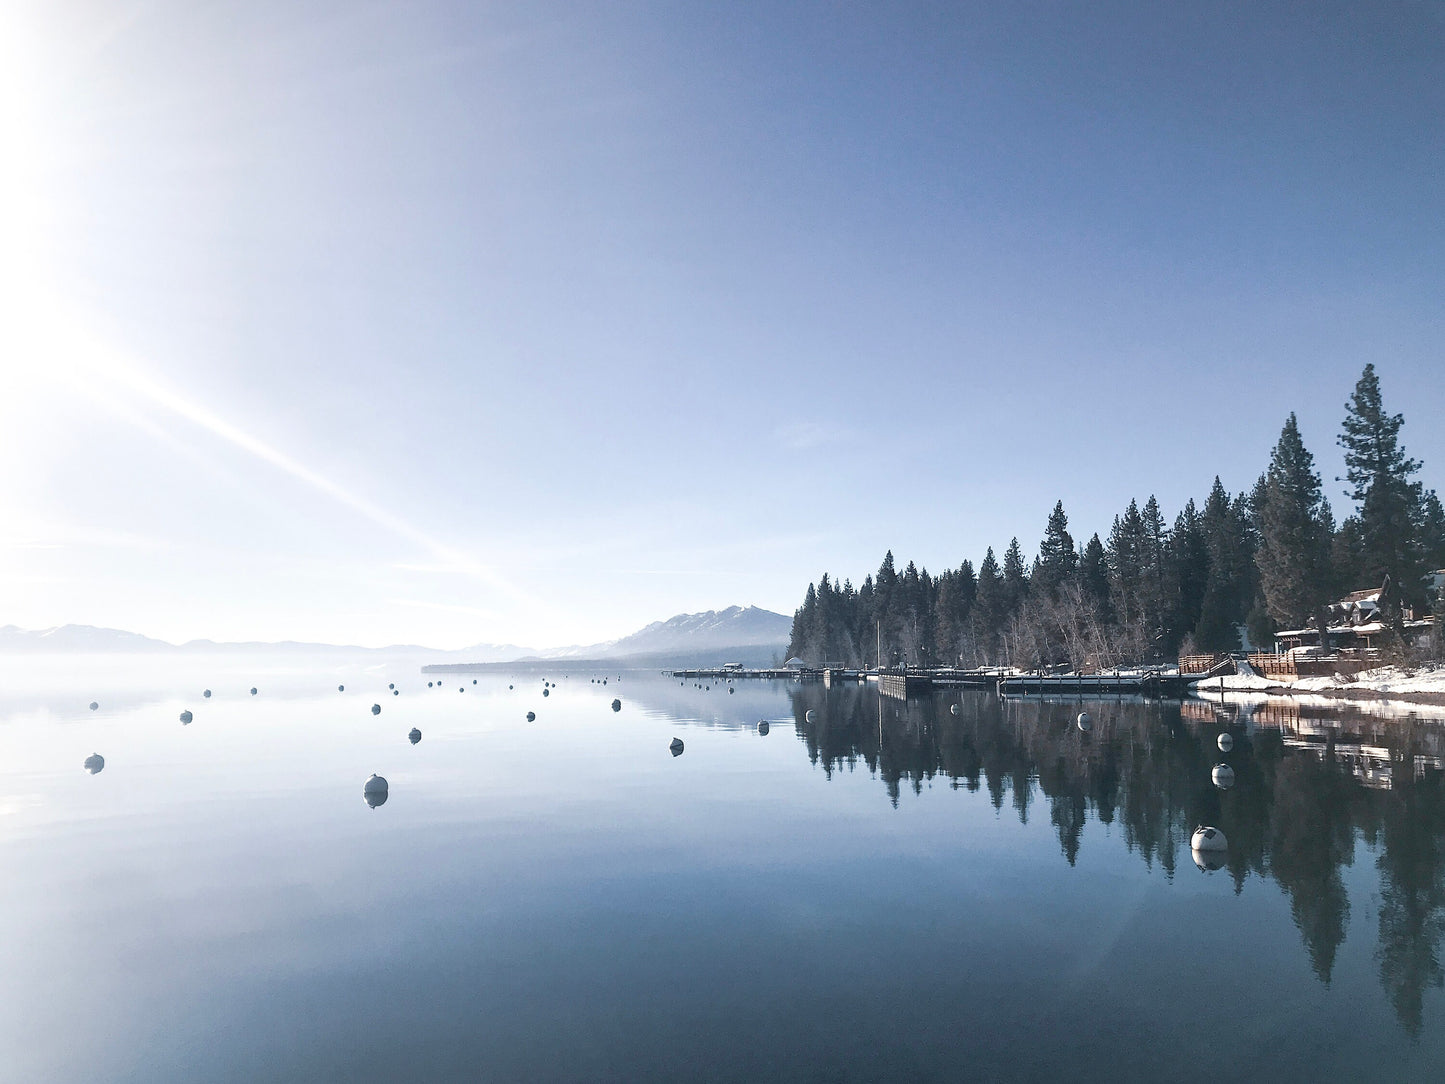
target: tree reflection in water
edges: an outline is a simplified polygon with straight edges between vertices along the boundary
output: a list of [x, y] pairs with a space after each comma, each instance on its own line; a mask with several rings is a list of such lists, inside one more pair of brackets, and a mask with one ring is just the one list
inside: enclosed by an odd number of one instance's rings
[[[1272, 880], [1285, 891], [1313, 971], [1327, 985], [1348, 926], [1350, 903], [1341, 870], [1353, 863], [1357, 839], [1376, 850], [1380, 882], [1378, 965], [1381, 982], [1403, 1027], [1413, 1036], [1421, 1030], [1425, 988], [1445, 985], [1440, 949], [1445, 939], [1445, 724], [1427, 720], [1374, 718], [1348, 710], [1301, 709], [1292, 702], [1236, 705], [1138, 700], [1090, 702], [1093, 731], [1079, 732], [1076, 701], [1002, 700], [989, 694], [944, 692], [904, 702], [879, 696], [871, 687], [801, 685], [790, 690], [795, 728], [812, 762], [827, 774], [862, 763], [882, 781], [895, 807], [905, 786], [917, 793], [938, 777], [975, 792], [985, 787], [996, 811], [1008, 800], [1021, 822], [1027, 823], [1035, 798], [1046, 800], [1063, 856], [1072, 865], [1077, 861], [1087, 820], [1121, 824], [1125, 845], [1151, 868], [1157, 863], [1172, 879], [1196, 824], [1218, 824], [1230, 841], [1225, 869], [1239, 893], [1251, 875]], [[1221, 760], [1216, 737], [1227, 729], [1236, 740], [1228, 759], [1236, 782], [1223, 792], [1212, 784], [1211, 768]]]

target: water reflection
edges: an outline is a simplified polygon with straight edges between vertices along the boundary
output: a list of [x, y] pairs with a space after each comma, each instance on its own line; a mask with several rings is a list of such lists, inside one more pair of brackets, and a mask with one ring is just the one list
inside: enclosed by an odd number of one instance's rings
[[[1183, 852], [1201, 869], [1227, 871], [1239, 894], [1251, 878], [1273, 881], [1285, 892], [1311, 966], [1321, 982], [1329, 984], [1352, 911], [1341, 870], [1354, 863], [1357, 840], [1376, 852], [1380, 881], [1378, 976], [1404, 1029], [1419, 1034], [1425, 989], [1445, 985], [1441, 956], [1445, 935], [1445, 725], [1432, 720], [1375, 718], [1341, 708], [1323, 712], [1288, 702], [1232, 704], [1125, 701], [1089, 703], [1090, 730], [1080, 730], [1077, 703], [951, 693], [902, 702], [881, 697], [871, 689], [798, 685], [789, 689], [794, 725], [811, 761], [827, 774], [863, 765], [880, 780], [895, 807], [905, 787], [917, 793], [938, 777], [969, 791], [985, 790], [996, 811], [1008, 803], [1024, 824], [1043, 801], [1066, 862], [1077, 863], [1088, 820], [1120, 825], [1126, 846], [1151, 868], [1157, 864], [1172, 878]], [[1190, 852], [1194, 829], [1216, 825], [1228, 839], [1227, 851]]]

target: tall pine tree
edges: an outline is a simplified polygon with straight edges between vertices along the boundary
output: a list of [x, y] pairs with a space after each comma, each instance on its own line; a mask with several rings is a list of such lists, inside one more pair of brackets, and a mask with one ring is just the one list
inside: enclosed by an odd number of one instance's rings
[[1338, 443], [1344, 450], [1349, 496], [1358, 503], [1358, 518], [1363, 564], [1361, 571], [1369, 586], [1380, 585], [1389, 577], [1394, 598], [1381, 598], [1382, 606], [1389, 610], [1396, 599], [1408, 605], [1421, 600], [1423, 563], [1418, 534], [1422, 497], [1421, 486], [1411, 480], [1421, 464], [1407, 456], [1399, 438], [1403, 415], [1388, 413], [1384, 408], [1379, 381], [1372, 364], [1367, 364], [1350, 398]]
[[1258, 503], [1260, 546], [1257, 559], [1264, 597], [1270, 618], [1287, 627], [1299, 627], [1315, 619], [1324, 637], [1324, 609], [1330, 600], [1330, 516], [1312, 454], [1304, 447], [1295, 415], [1291, 412], [1273, 452]]

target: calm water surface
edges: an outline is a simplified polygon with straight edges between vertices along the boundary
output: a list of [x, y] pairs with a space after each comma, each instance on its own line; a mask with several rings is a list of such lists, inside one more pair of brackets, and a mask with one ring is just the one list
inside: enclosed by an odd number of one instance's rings
[[[1290, 704], [1091, 702], [1092, 733], [1074, 726], [1079, 703], [1008, 702], [964, 692], [901, 704], [856, 687], [747, 682], [704, 690], [649, 672], [452, 675], [432, 689], [413, 666], [358, 668], [296, 661], [10, 660], [0, 669], [0, 1078], [20, 1081], [491, 1080], [919, 1081], [969, 1079], [1440, 1079], [1445, 1076], [1445, 793], [1440, 782], [1445, 723]], [[1196, 824], [1219, 825], [1231, 843], [1222, 869], [1197, 869], [1188, 842]], [[372, 810], [361, 789], [373, 771], [389, 779], [389, 800]], [[1221, 792], [1209, 773], [1224, 761], [1236, 784]], [[1215, 739], [1227, 729], [1237, 744], [1221, 755]]]

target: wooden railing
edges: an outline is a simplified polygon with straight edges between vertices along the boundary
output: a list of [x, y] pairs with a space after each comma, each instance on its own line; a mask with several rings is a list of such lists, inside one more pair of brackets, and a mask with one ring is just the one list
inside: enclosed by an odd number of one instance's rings
[[1180, 674], [1182, 675], [1206, 673], [1219, 663], [1225, 660], [1228, 656], [1220, 653], [1208, 654], [1180, 655], [1178, 661]]
[[1270, 677], [1292, 678], [1298, 677], [1294, 661], [1290, 656], [1270, 653], [1250, 653], [1247, 657], [1250, 665], [1257, 673]]

